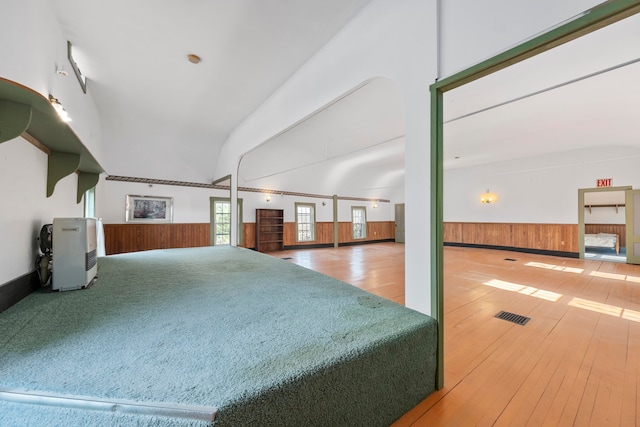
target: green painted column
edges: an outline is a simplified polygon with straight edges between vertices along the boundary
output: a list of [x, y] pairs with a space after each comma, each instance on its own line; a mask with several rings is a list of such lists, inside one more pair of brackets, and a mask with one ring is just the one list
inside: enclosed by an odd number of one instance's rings
[[334, 247], [338, 248], [339, 244], [339, 237], [338, 214], [338, 197], [337, 195], [333, 195], [333, 239]]

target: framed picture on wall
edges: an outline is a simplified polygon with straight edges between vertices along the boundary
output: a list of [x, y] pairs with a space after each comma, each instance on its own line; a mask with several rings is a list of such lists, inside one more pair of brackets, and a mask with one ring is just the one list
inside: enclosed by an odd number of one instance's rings
[[173, 220], [173, 198], [169, 197], [146, 196], [132, 195], [126, 195], [126, 222], [151, 223], [171, 223]]

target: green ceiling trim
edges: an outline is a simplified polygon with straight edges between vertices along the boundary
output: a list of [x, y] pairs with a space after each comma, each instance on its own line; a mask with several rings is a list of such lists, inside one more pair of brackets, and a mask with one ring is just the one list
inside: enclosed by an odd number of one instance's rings
[[0, 143], [16, 138], [24, 132], [28, 127], [31, 121], [32, 115], [31, 107], [28, 105], [11, 101], [0, 99]]
[[51, 197], [54, 191], [55, 185], [63, 178], [77, 171], [80, 163], [80, 155], [78, 154], [57, 152], [53, 151], [48, 157], [47, 188], [47, 197]]
[[77, 203], [81, 202], [84, 195], [87, 191], [96, 186], [99, 180], [99, 174], [79, 171], [78, 173], [77, 196]]

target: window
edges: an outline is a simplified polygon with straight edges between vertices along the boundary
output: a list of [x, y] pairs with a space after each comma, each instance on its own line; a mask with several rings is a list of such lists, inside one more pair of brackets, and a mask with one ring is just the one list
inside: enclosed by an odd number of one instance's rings
[[[211, 226], [210, 237], [212, 245], [229, 245], [231, 241], [231, 203], [229, 198], [210, 197], [211, 207]], [[238, 199], [237, 218], [238, 216], [238, 244], [242, 245], [242, 199]]]
[[366, 238], [366, 207], [352, 207], [352, 233], [353, 239], [362, 239]]
[[231, 205], [229, 201], [218, 200], [214, 200], [214, 237], [215, 235], [214, 245], [226, 245], [230, 244], [231, 216]]
[[86, 191], [84, 197], [84, 218], [95, 218], [95, 187]]
[[315, 204], [295, 203], [296, 211], [296, 236], [298, 242], [315, 241]]

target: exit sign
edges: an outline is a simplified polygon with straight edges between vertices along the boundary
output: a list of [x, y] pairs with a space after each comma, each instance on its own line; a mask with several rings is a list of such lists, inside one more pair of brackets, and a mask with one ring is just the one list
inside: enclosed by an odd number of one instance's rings
[[612, 183], [612, 179], [611, 178], [608, 178], [604, 179], [598, 179], [597, 182], [597, 187], [610, 187]]

